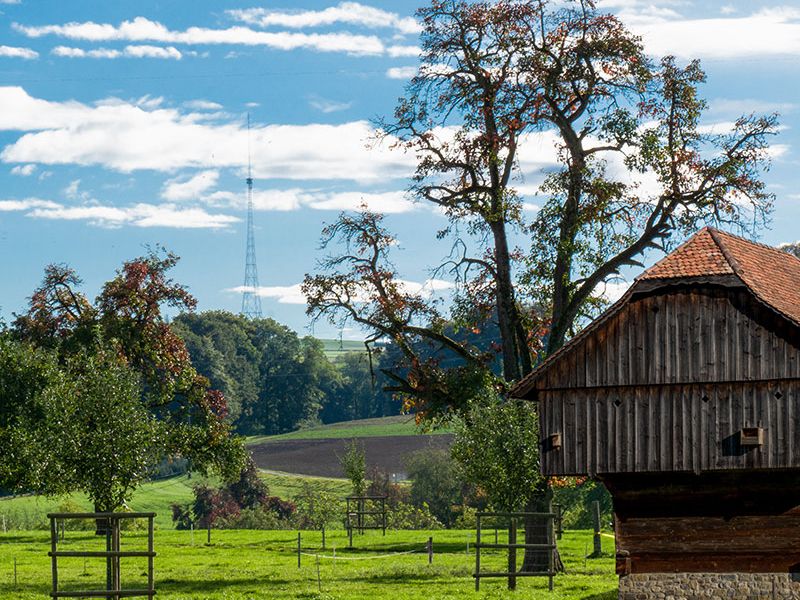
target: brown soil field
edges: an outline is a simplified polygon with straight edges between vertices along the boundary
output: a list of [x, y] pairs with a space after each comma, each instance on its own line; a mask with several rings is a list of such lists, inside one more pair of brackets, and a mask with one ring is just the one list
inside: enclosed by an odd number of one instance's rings
[[[249, 447], [258, 468], [306, 475], [330, 477], [344, 477], [338, 457], [344, 454], [348, 439], [316, 439], [312, 440], [291, 440], [267, 442]], [[405, 463], [407, 456], [416, 451], [428, 448], [448, 449], [452, 442], [453, 434], [429, 435], [393, 436], [359, 438], [359, 443], [363, 445], [368, 468], [375, 466], [400, 479], [404, 479], [406, 470]]]

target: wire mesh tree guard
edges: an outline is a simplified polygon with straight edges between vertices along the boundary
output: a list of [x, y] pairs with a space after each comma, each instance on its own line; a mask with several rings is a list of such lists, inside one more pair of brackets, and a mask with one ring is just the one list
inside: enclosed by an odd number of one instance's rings
[[[555, 540], [555, 525], [559, 516], [557, 513], [525, 512], [478, 512], [476, 519], [475, 569], [474, 575], [476, 592], [480, 590], [480, 579], [485, 578], [508, 578], [508, 589], [516, 589], [516, 577], [548, 577], [548, 590], [553, 591], [553, 579], [556, 573], [555, 553], [557, 546]], [[543, 544], [523, 543], [517, 543], [517, 536], [518, 520], [524, 522], [532, 519], [543, 521], [547, 531], [547, 543]], [[509, 519], [508, 543], [499, 543], [495, 536], [495, 543], [484, 543], [481, 538], [482, 528], [482, 520], [487, 518], [502, 519]], [[517, 549], [529, 550], [545, 550], [548, 555], [548, 565], [547, 570], [530, 571], [522, 569], [517, 571]], [[481, 549], [507, 550], [507, 571], [481, 571]]]
[[[156, 593], [154, 587], [154, 523], [155, 513], [119, 513], [97, 512], [95, 513], [51, 513], [47, 515], [50, 521], [51, 547], [50, 551], [52, 574], [52, 590], [49, 595], [53, 598], [105, 598], [109, 600], [118, 600], [122, 598], [143, 597], [153, 600]], [[104, 590], [75, 590], [65, 591], [59, 590], [59, 558], [106, 558], [106, 583]], [[105, 551], [78, 550], [68, 551], [58, 549], [59, 537], [58, 524], [67, 520], [94, 520], [97, 525], [97, 532], [105, 535]], [[147, 519], [147, 551], [123, 551], [121, 547], [120, 522], [126, 519]], [[121, 562], [122, 558], [148, 558], [147, 587], [143, 589], [122, 589], [121, 572]]]
[[346, 497], [347, 504], [345, 526], [348, 532], [349, 544], [352, 548], [353, 531], [357, 530], [361, 535], [366, 530], [382, 530], [384, 536], [386, 535], [387, 521], [386, 496], [372, 495], [350, 496]]

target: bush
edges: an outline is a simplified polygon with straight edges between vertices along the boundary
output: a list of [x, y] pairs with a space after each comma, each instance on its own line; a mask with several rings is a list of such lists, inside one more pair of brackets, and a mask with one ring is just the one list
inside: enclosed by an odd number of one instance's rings
[[257, 467], [251, 458], [247, 465], [242, 471], [238, 480], [230, 484], [225, 488], [230, 494], [233, 499], [240, 508], [255, 508], [263, 505], [269, 495], [269, 490], [265, 483], [260, 479]]
[[282, 499], [276, 496], [269, 496], [264, 501], [261, 507], [272, 512], [280, 519], [287, 520], [295, 515], [297, 508], [293, 502]]
[[195, 500], [192, 506], [192, 511], [196, 525], [200, 528], [213, 527], [218, 519], [226, 519], [237, 516], [242, 509], [237, 503], [230, 492], [226, 489], [215, 490], [203, 484], [194, 487]]
[[419, 507], [404, 503], [398, 503], [392, 510], [387, 512], [387, 525], [389, 529], [418, 530], [436, 530], [444, 528], [443, 524], [432, 514], [428, 506], [424, 503]]
[[463, 483], [459, 477], [457, 468], [449, 453], [444, 450], [430, 449], [416, 452], [411, 455], [407, 465], [408, 475], [412, 482], [410, 494], [411, 503], [418, 507], [427, 504], [432, 514], [442, 523], [449, 527], [453, 522], [454, 518], [452, 507], [463, 503]]
[[293, 524], [290, 521], [280, 518], [277, 513], [263, 506], [259, 507], [242, 509], [238, 515], [218, 519], [215, 526], [222, 529], [274, 530], [281, 529], [291, 529]]

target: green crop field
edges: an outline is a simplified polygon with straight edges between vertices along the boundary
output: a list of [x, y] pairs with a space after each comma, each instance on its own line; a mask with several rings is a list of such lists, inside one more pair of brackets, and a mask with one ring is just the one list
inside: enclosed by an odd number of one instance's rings
[[[383, 436], [414, 435], [419, 433], [413, 417], [408, 415], [393, 416], [334, 423], [273, 436], [255, 436], [247, 439], [247, 445], [277, 440], [288, 440], [295, 439], [300, 440], [334, 438], [357, 438]], [[431, 432], [432, 434], [445, 433], [450, 431], [442, 429]]]
[[[328, 549], [319, 551], [320, 533], [303, 531], [303, 559], [298, 570], [296, 547], [297, 534], [293, 531], [213, 531], [211, 545], [206, 545], [206, 532], [156, 530], [156, 597], [173, 600], [344, 599], [391, 598], [395, 600], [427, 600], [471, 598], [499, 599], [509, 597], [503, 580], [485, 580], [476, 594], [471, 576], [475, 564], [474, 549], [466, 544], [474, 539], [474, 531], [388, 531], [385, 538], [377, 531], [355, 537], [355, 550], [348, 550], [344, 530], [328, 532]], [[615, 600], [617, 585], [612, 555], [596, 559], [584, 559], [587, 548], [591, 548], [591, 531], [566, 531], [558, 545], [568, 573], [555, 577], [555, 591], [549, 594], [545, 578], [520, 578], [515, 596], [522, 598]], [[46, 598], [50, 590], [49, 533], [38, 531], [0, 534], [0, 598], [35, 600]], [[74, 590], [101, 585], [104, 580], [104, 559], [62, 559], [61, 588]], [[146, 559], [129, 559], [123, 562], [123, 584], [128, 588], [143, 584]], [[67, 532], [61, 550], [99, 549], [100, 539], [84, 532]], [[142, 532], [123, 532], [123, 549], [142, 550], [145, 542]], [[487, 568], [502, 569], [504, 557], [482, 552], [482, 564]], [[423, 547], [429, 535], [433, 537], [434, 557], [431, 566]], [[17, 567], [16, 587], [13, 568], [15, 559]], [[613, 540], [604, 539], [610, 552]], [[317, 569], [316, 553], [321, 555]]]

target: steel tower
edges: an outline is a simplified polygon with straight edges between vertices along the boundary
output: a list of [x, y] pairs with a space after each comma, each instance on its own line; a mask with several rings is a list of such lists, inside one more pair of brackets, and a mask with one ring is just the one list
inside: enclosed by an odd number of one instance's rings
[[253, 181], [251, 167], [250, 136], [250, 118], [248, 113], [247, 119], [248, 141], [248, 174], [246, 179], [247, 189], [247, 233], [245, 273], [241, 313], [245, 317], [252, 319], [261, 318], [262, 314], [260, 297], [257, 292], [259, 287], [254, 236], [253, 209]]

